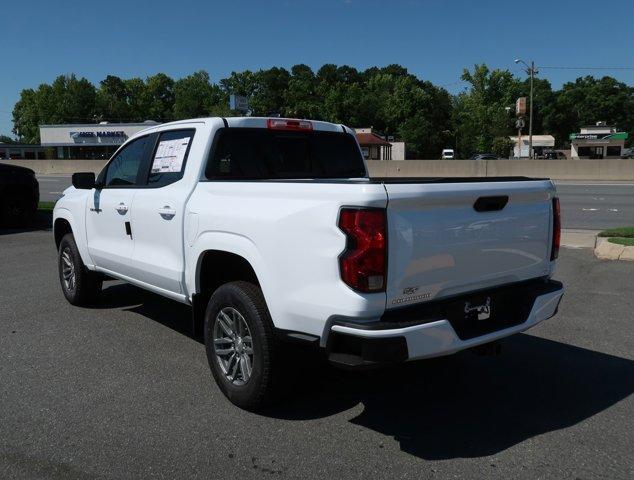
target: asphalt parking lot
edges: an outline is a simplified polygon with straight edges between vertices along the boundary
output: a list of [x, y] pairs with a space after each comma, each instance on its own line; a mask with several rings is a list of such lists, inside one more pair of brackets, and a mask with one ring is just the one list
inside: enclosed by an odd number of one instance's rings
[[215, 385], [209, 371], [203, 345], [188, 334], [189, 311], [185, 306], [116, 282], [107, 282], [99, 304], [89, 309], [72, 307], [63, 299], [57, 277], [54, 245], [50, 231], [0, 234], [0, 280], [2, 299], [0, 306], [0, 478], [106, 479], [111, 478], [488, 478], [629, 479], [634, 477], [634, 400], [633, 264], [624, 262], [598, 262], [588, 250], [562, 249], [557, 277], [568, 287], [558, 316], [526, 333], [505, 340], [500, 357], [480, 357], [468, 352], [451, 357], [362, 374], [337, 371], [299, 356], [297, 372], [288, 379], [293, 391], [282, 404], [262, 416], [242, 411], [228, 403]]

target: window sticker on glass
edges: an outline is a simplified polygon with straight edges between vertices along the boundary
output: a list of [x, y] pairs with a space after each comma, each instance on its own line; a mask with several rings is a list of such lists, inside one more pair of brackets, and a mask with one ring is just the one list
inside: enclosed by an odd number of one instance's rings
[[183, 163], [189, 142], [191, 137], [185, 137], [177, 139], [161, 141], [158, 146], [152, 163], [151, 173], [158, 173], [181, 172]]
[[219, 169], [220, 173], [230, 173], [231, 171], [231, 153], [227, 154], [225, 158], [223, 158], [219, 159]]

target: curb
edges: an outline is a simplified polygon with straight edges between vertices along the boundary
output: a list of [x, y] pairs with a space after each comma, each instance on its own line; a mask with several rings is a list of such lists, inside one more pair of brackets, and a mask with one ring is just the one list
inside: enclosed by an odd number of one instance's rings
[[597, 237], [597, 241], [594, 253], [597, 258], [604, 260], [617, 260], [634, 261], [634, 246], [627, 246], [615, 244], [608, 241], [608, 238]]

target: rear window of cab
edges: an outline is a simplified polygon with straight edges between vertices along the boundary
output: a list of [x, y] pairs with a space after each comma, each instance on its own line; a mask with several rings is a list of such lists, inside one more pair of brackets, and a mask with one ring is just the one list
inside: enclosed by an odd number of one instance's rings
[[357, 178], [366, 176], [365, 164], [353, 135], [342, 132], [306, 131], [288, 131], [257, 128], [223, 128], [217, 132], [206, 168], [206, 178], [213, 180], [310, 179], [319, 178]]

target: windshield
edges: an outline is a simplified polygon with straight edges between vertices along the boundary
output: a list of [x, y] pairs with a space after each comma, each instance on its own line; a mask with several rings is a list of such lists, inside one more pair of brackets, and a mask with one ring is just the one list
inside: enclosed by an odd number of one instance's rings
[[366, 177], [366, 172], [364, 162], [354, 137], [346, 133], [315, 131], [284, 131], [255, 128], [225, 128], [218, 131], [206, 170], [206, 176], [210, 179], [278, 179], [333, 178], [351, 178]]

